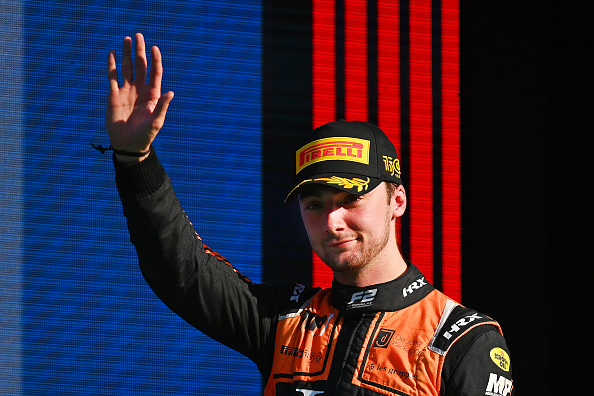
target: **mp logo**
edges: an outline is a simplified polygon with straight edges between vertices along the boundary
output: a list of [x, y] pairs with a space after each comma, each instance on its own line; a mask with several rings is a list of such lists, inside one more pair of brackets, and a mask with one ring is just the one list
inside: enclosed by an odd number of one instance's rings
[[513, 385], [512, 381], [508, 379], [503, 376], [499, 376], [493, 373], [490, 373], [490, 378], [484, 395], [491, 396], [508, 396], [510, 393]]

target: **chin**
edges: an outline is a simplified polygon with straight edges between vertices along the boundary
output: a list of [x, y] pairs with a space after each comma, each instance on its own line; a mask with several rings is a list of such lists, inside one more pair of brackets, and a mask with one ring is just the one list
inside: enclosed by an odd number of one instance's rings
[[351, 257], [342, 257], [344, 258], [336, 257], [329, 258], [327, 257], [321, 258], [333, 271], [347, 273], [352, 272], [358, 270], [361, 266], [359, 262], [355, 256], [355, 258]]

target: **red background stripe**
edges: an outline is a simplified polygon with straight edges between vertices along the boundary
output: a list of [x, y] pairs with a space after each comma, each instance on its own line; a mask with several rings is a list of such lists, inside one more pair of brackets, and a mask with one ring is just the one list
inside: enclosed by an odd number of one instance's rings
[[335, 119], [335, 71], [335, 0], [313, 0], [313, 24], [312, 28], [313, 32], [312, 53], [313, 74], [312, 81], [313, 103], [313, 128]]
[[431, 283], [433, 279], [433, 216], [432, 191], [433, 187], [432, 164], [432, 100], [431, 1], [427, 0], [411, 2], [409, 9], [410, 39], [410, 150], [410, 184], [408, 194], [409, 199], [411, 260], [423, 273]]
[[[313, 128], [317, 127], [335, 119], [336, 109], [335, 89], [336, 85], [335, 34], [335, 0], [313, 0], [313, 36], [312, 40], [313, 50], [312, 58], [313, 76], [312, 86], [313, 94]], [[333, 277], [332, 271], [313, 252], [312, 263], [312, 284], [324, 287], [330, 287]]]
[[[399, 2], [381, 1], [378, 4], [378, 41], [378, 125], [387, 135], [395, 146], [397, 154], [401, 154], [400, 123], [400, 72], [399, 41], [400, 37]], [[401, 240], [400, 221], [397, 221], [397, 235], [399, 246]]]
[[347, 120], [368, 120], [367, 58], [367, 2], [363, 0], [351, 0], [345, 2], [345, 116]]

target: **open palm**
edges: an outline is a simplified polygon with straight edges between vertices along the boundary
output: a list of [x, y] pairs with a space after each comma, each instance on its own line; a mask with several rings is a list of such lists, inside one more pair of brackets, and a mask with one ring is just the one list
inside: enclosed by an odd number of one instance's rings
[[122, 86], [119, 85], [115, 51], [110, 51], [108, 58], [108, 65], [109, 93], [106, 112], [106, 126], [112, 147], [118, 150], [132, 152], [146, 152], [164, 123], [166, 112], [173, 95], [171, 91], [161, 96], [161, 85], [163, 70], [160, 50], [155, 46], [151, 48], [151, 69], [148, 84], [146, 80], [147, 68], [147, 60], [143, 34], [137, 33], [135, 37], [136, 42], [134, 60], [132, 54], [132, 39], [128, 37], [124, 38], [123, 44], [122, 67]]

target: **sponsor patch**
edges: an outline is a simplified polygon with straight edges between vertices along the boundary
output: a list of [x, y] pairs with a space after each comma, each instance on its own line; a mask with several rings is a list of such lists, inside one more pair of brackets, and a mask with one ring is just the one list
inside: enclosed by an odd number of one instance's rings
[[509, 371], [511, 362], [510, 363], [510, 358], [506, 351], [501, 348], [493, 348], [490, 352], [490, 356], [493, 362], [499, 367], [503, 370], [507, 372]]
[[370, 141], [368, 140], [348, 137], [334, 137], [315, 140], [296, 151], [296, 174], [306, 167], [318, 162], [330, 160], [338, 160], [356, 162], [364, 164], [369, 164], [369, 159]]
[[300, 359], [304, 359], [310, 362], [320, 362], [323, 356], [322, 352], [313, 352], [307, 349], [303, 349], [286, 345], [282, 345], [280, 349], [281, 354], [289, 356], [293, 356]]
[[486, 396], [506, 396], [510, 395], [513, 385], [512, 381], [508, 379], [503, 376], [499, 376], [491, 372], [490, 375], [487, 387], [485, 393]]
[[403, 297], [407, 297], [407, 295], [411, 294], [415, 291], [428, 284], [427, 283], [424, 276], [421, 278], [411, 283], [408, 287], [404, 288], [403, 289]]
[[395, 332], [394, 330], [381, 328], [378, 334], [374, 343], [373, 347], [382, 348], [387, 348]]
[[323, 336], [331, 320], [334, 316], [334, 314], [325, 315], [321, 316], [315, 313], [308, 310], [304, 310], [302, 317], [302, 329], [313, 333], [314, 336]]
[[478, 325], [485, 324], [495, 324], [492, 319], [473, 310], [463, 307], [452, 301], [448, 300], [446, 308], [438, 326], [438, 328], [429, 346], [430, 350], [443, 355], [448, 351], [450, 347], [456, 340], [470, 329]]
[[377, 288], [375, 289], [371, 289], [363, 291], [353, 293], [350, 301], [347, 305], [347, 310], [366, 307], [372, 305], [372, 304], [377, 292]]
[[382, 158], [384, 162], [385, 168], [386, 171], [390, 172], [391, 176], [395, 175], [400, 178], [401, 176], [400, 164], [398, 158], [393, 159], [392, 157], [387, 156], [383, 155]]
[[301, 284], [296, 284], [294, 290], [293, 289], [293, 294], [290, 299], [290, 301], [298, 301], [301, 294], [305, 289], [305, 286]]

